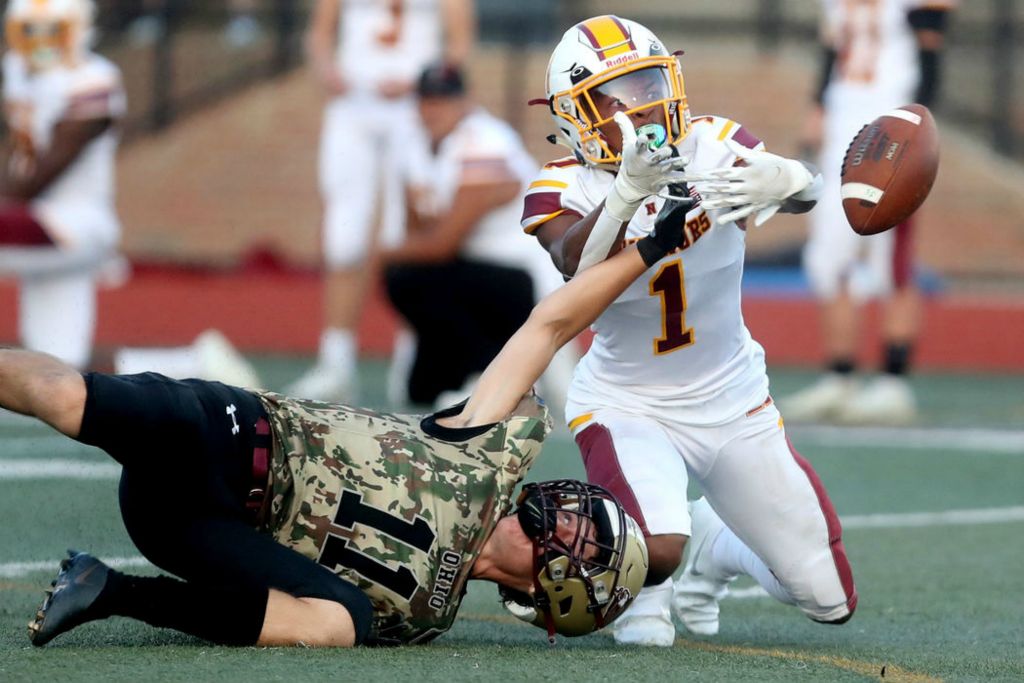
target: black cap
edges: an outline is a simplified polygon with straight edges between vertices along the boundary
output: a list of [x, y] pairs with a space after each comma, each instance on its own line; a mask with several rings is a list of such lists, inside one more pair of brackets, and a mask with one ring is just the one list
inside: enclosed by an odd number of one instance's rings
[[462, 72], [458, 67], [448, 64], [438, 63], [426, 67], [418, 79], [416, 91], [420, 97], [453, 97], [462, 95], [465, 91], [465, 84]]

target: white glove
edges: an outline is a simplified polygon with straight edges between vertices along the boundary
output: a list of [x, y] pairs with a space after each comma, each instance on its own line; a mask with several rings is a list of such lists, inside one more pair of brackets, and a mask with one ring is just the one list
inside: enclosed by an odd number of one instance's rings
[[786, 199], [811, 186], [816, 178], [801, 162], [764, 151], [754, 151], [728, 139], [725, 143], [735, 155], [747, 163], [745, 165], [684, 174], [684, 180], [693, 184], [702, 197], [701, 206], [707, 209], [731, 208], [732, 210], [718, 217], [718, 222], [724, 223], [737, 220], [755, 214], [755, 226], [760, 226], [779, 210]]
[[629, 221], [643, 200], [670, 184], [683, 181], [682, 170], [688, 160], [674, 156], [674, 148], [667, 144], [653, 150], [648, 147], [652, 136], [642, 134], [638, 136], [630, 119], [623, 112], [616, 112], [613, 117], [621, 132], [622, 140], [622, 160], [614, 183], [605, 202], [605, 207], [609, 214], [623, 222]]

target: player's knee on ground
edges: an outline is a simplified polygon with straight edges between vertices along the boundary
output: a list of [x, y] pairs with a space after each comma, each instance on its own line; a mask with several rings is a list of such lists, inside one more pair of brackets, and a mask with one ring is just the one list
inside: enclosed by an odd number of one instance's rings
[[676, 534], [653, 535], [646, 538], [649, 560], [648, 575], [644, 585], [649, 586], [660, 584], [672, 576], [682, 563], [683, 551], [688, 537]]
[[284, 646], [303, 645], [311, 647], [351, 647], [358, 642], [356, 631], [351, 615], [343, 605], [334, 601], [316, 598], [296, 598], [280, 591], [270, 590], [265, 619], [257, 644], [261, 646]]
[[779, 577], [801, 610], [807, 617], [816, 622], [828, 624], [843, 624], [851, 618], [856, 608], [858, 598], [848, 564], [845, 559], [829, 556], [816, 563], [803, 567], [799, 577]]

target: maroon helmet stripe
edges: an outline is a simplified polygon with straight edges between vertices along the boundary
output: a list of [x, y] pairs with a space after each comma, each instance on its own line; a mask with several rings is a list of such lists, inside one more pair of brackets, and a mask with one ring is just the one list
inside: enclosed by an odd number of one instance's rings
[[601, 46], [596, 37], [593, 33], [585, 24], [581, 24], [579, 28], [582, 33], [586, 36], [590, 43], [592, 48], [596, 50], [600, 50]]
[[612, 15], [610, 18], [622, 32], [622, 35], [628, 38], [628, 45], [631, 50], [637, 50], [634, 42], [632, 39], [631, 33], [621, 22], [618, 17]]

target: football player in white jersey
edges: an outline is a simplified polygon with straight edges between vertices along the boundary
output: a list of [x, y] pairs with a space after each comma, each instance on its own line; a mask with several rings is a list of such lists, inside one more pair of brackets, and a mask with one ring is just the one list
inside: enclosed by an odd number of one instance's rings
[[82, 369], [90, 360], [95, 322], [95, 279], [98, 268], [114, 255], [121, 231], [113, 202], [117, 124], [125, 109], [125, 98], [119, 70], [114, 64], [89, 50], [94, 12], [92, 0], [11, 0], [5, 14], [7, 50], [3, 57], [3, 97], [9, 133], [7, 162], [0, 171], [0, 274], [19, 278], [20, 334], [23, 346], [51, 354]]
[[[737, 574], [750, 574], [777, 599], [796, 606], [817, 622], [842, 623], [852, 615], [857, 598], [835, 511], [812, 467], [789, 446], [780, 414], [769, 396], [764, 353], [745, 328], [740, 305], [746, 227], [761, 224], [777, 211], [806, 212], [820, 193], [820, 176], [800, 162], [769, 154], [757, 137], [727, 118], [689, 115], [680, 64], [653, 33], [638, 23], [611, 15], [583, 20], [566, 32], [548, 62], [546, 99], [557, 128], [557, 141], [570, 148], [573, 155], [547, 164], [526, 197], [522, 228], [536, 237], [565, 275], [575, 275], [649, 232], [660, 213], [685, 211], [685, 233], [681, 249], [660, 259], [596, 320], [594, 343], [577, 368], [565, 411], [590, 480], [610, 488], [645, 530], [651, 555], [647, 587], [614, 630], [617, 642], [668, 646], [675, 640], [670, 605], [691, 632], [710, 635], [718, 631], [718, 601]], [[705, 498], [687, 507], [687, 485], [691, 477], [703, 487]], [[692, 532], [693, 538], [681, 578], [671, 582]]]
[[[472, 102], [461, 69], [441, 63], [427, 67], [417, 82], [418, 111], [430, 144], [417, 153], [407, 149], [401, 178], [410, 196], [408, 235], [403, 243], [383, 253], [388, 293], [393, 304], [415, 331], [415, 359], [407, 370], [408, 398], [415, 403], [456, 402], [469, 395], [473, 383], [512, 333], [524, 322], [537, 299], [563, 284], [563, 279], [547, 257], [526, 239], [507, 229], [517, 221], [527, 187], [540, 169], [516, 132], [506, 123]], [[564, 392], [578, 357], [569, 344], [545, 374], [544, 397], [564, 405]], [[403, 364], [396, 359], [392, 364], [393, 371]]]
[[471, 0], [316, 0], [308, 36], [307, 51], [315, 74], [330, 100], [325, 110], [320, 149], [319, 178], [323, 200], [324, 320], [316, 366], [287, 389], [295, 396], [338, 400], [354, 393], [357, 346], [356, 331], [368, 285], [374, 281], [375, 245], [393, 246], [402, 239], [405, 211], [401, 193], [389, 191], [384, 202], [382, 191], [394, 185], [398, 160], [411, 139], [420, 134], [412, 92], [415, 80], [426, 65], [440, 60], [457, 65], [463, 63], [474, 43], [475, 15]]
[[[820, 306], [823, 341], [828, 371], [813, 385], [792, 396], [779, 399], [786, 415], [794, 419], [895, 423], [911, 422], [916, 412], [915, 398], [905, 378], [921, 323], [921, 306], [912, 271], [913, 218], [882, 234], [863, 238], [853, 232], [846, 220], [840, 201], [840, 170], [845, 149], [861, 127], [883, 113], [912, 101], [931, 106], [939, 84], [940, 49], [953, 0], [823, 0], [823, 68], [815, 102], [804, 133], [807, 148], [819, 148], [825, 183], [821, 204], [811, 213], [811, 235], [804, 252], [804, 268]], [[859, 307], [871, 298], [883, 299], [882, 350], [882, 374], [862, 386], [855, 374], [857, 353], [861, 346]]]

